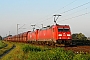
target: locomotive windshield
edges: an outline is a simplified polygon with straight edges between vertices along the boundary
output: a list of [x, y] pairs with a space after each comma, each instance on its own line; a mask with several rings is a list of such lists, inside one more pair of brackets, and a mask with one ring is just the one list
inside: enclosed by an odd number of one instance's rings
[[58, 31], [59, 32], [63, 31], [63, 28], [59, 28]]
[[69, 32], [70, 31], [69, 28], [58, 28], [58, 32]]
[[69, 28], [64, 28], [64, 31], [67, 32], [69, 31]]

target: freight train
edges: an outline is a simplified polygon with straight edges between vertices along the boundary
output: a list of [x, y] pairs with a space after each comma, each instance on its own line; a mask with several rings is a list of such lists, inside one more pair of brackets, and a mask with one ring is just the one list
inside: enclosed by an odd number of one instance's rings
[[18, 42], [24, 42], [31, 43], [42, 44], [46, 44], [50, 45], [59, 44], [69, 45], [72, 44], [72, 38], [71, 34], [70, 27], [69, 25], [62, 25], [56, 24], [54, 25], [45, 27], [41, 29], [37, 29], [34, 31], [28, 31], [17, 35], [5, 37], [7, 38], [3, 39], [7, 41]]

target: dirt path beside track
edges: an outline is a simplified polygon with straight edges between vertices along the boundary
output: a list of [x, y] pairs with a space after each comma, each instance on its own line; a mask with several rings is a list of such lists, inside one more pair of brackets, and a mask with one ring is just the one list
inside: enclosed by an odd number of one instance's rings
[[75, 47], [65, 47], [65, 50], [71, 50], [75, 53], [90, 53], [90, 46], [77, 46]]
[[0, 50], [1, 54], [0, 55], [0, 59], [7, 54], [13, 49], [16, 47], [14, 44], [11, 45], [7, 43], [6, 42], [7, 46], [1, 49]]

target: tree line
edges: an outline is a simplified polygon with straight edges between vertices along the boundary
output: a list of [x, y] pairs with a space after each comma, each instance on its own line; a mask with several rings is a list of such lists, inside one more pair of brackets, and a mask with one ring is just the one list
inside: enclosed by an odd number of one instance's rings
[[2, 36], [0, 36], [0, 40], [2, 40]]
[[72, 34], [72, 40], [88, 40], [86, 36], [84, 34], [80, 33], [74, 33], [76, 34]]

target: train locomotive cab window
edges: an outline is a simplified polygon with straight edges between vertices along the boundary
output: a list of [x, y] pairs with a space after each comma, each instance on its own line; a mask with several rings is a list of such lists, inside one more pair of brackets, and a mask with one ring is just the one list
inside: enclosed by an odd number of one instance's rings
[[63, 30], [63, 28], [58, 28], [58, 32], [62, 32]]
[[64, 32], [69, 32], [71, 30], [68, 28], [64, 28]]
[[68, 28], [58, 28], [58, 32], [69, 32], [71, 30]]

